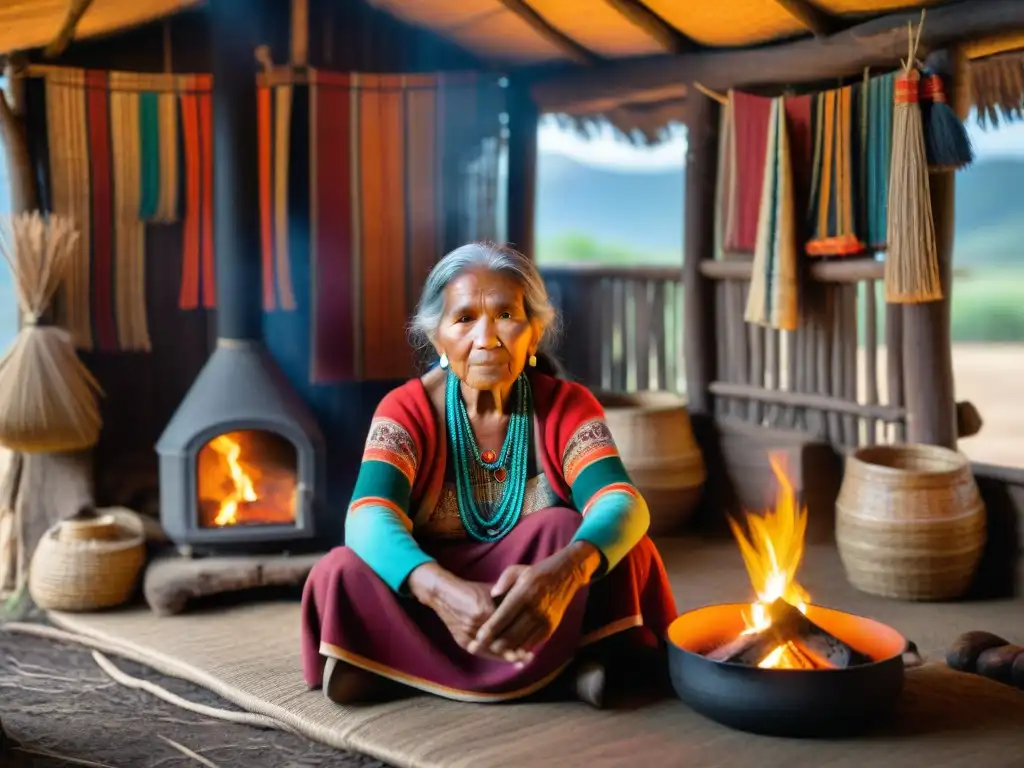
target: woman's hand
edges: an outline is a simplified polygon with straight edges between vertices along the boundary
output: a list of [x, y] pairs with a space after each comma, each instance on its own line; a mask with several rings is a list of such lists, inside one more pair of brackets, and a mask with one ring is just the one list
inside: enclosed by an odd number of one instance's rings
[[494, 598], [502, 598], [498, 607], [479, 629], [468, 648], [469, 652], [476, 653], [483, 649], [510, 662], [524, 663], [532, 659], [532, 650], [551, 635], [559, 625], [569, 604], [579, 589], [587, 584], [600, 563], [600, 554], [594, 546], [586, 542], [575, 542], [567, 548], [532, 566], [512, 565], [504, 571], [489, 593]]
[[478, 655], [488, 655], [469, 648], [480, 627], [494, 614], [495, 604], [491, 594], [491, 585], [463, 580], [434, 563], [428, 563], [414, 570], [409, 579], [409, 587], [415, 597], [438, 614], [460, 647]]

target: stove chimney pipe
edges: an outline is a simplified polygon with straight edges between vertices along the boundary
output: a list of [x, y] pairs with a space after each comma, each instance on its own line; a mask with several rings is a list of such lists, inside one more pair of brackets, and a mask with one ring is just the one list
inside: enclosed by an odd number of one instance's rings
[[261, 275], [260, 263], [261, 253], [259, 205], [256, 74], [257, 68], [254, 52], [260, 41], [259, 6], [248, 0], [210, 0], [207, 5], [211, 51], [213, 138], [213, 227], [215, 256], [217, 264], [217, 330], [219, 339], [240, 340], [258, 340], [262, 338]]

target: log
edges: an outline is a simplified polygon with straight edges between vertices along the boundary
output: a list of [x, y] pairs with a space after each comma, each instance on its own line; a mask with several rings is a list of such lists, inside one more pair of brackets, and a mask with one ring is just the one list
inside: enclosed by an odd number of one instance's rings
[[780, 598], [767, 609], [772, 622], [770, 627], [759, 633], [743, 634], [707, 653], [706, 657], [714, 661], [756, 666], [762, 663], [779, 645], [791, 643], [791, 651], [805, 668], [820, 669], [834, 669], [845, 668], [869, 662], [870, 658], [847, 644], [810, 620], [796, 608]]
[[793, 634], [793, 638], [800, 648], [814, 661], [815, 665], [828, 668], [845, 668], [868, 663], [872, 660], [865, 654], [858, 651], [812, 621], [793, 606], [780, 599], [770, 605], [769, 614], [772, 619], [772, 626], [783, 623]]

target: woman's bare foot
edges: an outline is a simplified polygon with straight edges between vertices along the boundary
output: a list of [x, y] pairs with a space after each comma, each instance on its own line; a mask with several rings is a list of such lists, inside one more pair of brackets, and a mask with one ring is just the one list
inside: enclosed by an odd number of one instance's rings
[[386, 698], [393, 687], [389, 680], [335, 658], [327, 657], [323, 677], [323, 691], [326, 698], [339, 705], [374, 702]]

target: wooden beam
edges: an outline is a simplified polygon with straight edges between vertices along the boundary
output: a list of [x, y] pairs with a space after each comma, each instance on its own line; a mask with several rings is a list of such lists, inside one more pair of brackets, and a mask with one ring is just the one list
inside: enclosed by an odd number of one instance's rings
[[93, 0], [72, 0], [63, 24], [54, 38], [44, 49], [44, 58], [52, 59], [64, 52], [73, 39], [78, 24], [91, 4]]
[[[954, 377], [951, 347], [951, 321], [952, 263], [955, 228], [955, 172], [929, 173], [929, 191], [935, 227], [935, 238], [943, 297], [940, 301], [902, 305], [903, 327], [903, 366], [908, 442], [938, 445], [956, 450], [958, 437]], [[955, 46], [948, 57], [934, 56], [928, 59], [930, 69], [954, 75], [947, 86], [947, 97], [952, 105], [960, 103], [967, 83], [961, 62], [963, 51]]]
[[560, 50], [575, 62], [590, 66], [603, 61], [601, 57], [555, 27], [545, 19], [524, 0], [500, 0], [503, 6], [523, 20], [541, 36]]
[[695, 93], [687, 100], [687, 145], [685, 186], [683, 284], [683, 308], [684, 360], [689, 411], [693, 415], [712, 416], [712, 394], [709, 386], [716, 379], [714, 289], [710, 281], [701, 274], [700, 265], [714, 257], [714, 214], [716, 189], [719, 104], [703, 94]]
[[839, 31], [845, 26], [839, 17], [826, 11], [818, 6], [811, 0], [774, 0], [777, 4], [802, 25], [817, 37], [828, 37]]
[[698, 50], [701, 46], [674, 27], [653, 11], [641, 0], [606, 0], [617, 12], [646, 33], [663, 47], [668, 53], [679, 54]]
[[536, 181], [538, 113], [526, 88], [513, 80], [508, 87], [508, 115], [509, 119], [506, 239], [512, 246], [529, 258], [535, 259], [534, 244]]
[[[566, 71], [545, 76], [535, 72], [532, 92], [541, 112], [587, 113], [594, 102], [611, 98], [624, 102], [653, 89], [663, 89], [668, 85], [698, 81], [714, 90], [761, 85], [796, 85], [858, 74], [866, 67], [894, 66], [907, 54], [907, 25], [920, 22], [920, 9], [899, 12], [865, 21], [825, 39], [812, 38], [742, 50], [701, 52], [672, 57], [662, 56], [620, 60], [582, 70]], [[929, 7], [920, 42], [925, 51], [968, 39], [976, 39], [1006, 31], [1024, 29], [1024, 3], [1019, 0], [961, 0], [952, 4]]]

